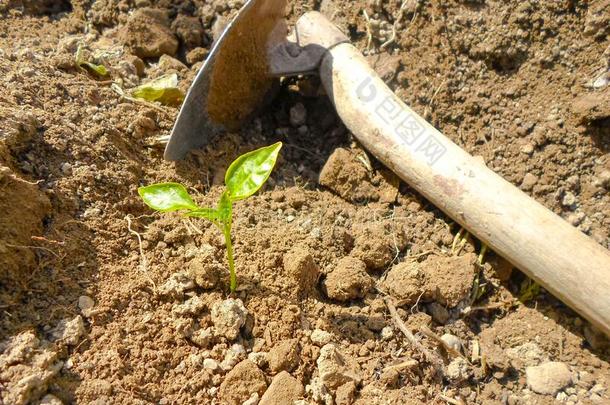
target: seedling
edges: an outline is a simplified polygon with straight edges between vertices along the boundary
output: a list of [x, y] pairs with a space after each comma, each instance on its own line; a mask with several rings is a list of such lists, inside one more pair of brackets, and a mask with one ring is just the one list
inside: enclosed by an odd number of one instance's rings
[[105, 77], [109, 73], [107, 69], [104, 65], [98, 65], [91, 62], [85, 60], [83, 54], [84, 54], [82, 45], [79, 45], [76, 52], [75, 61], [77, 67], [85, 71], [89, 70], [101, 77]]
[[145, 100], [151, 102], [157, 101], [165, 105], [180, 105], [184, 99], [184, 94], [178, 87], [178, 78], [176, 74], [165, 75], [139, 86], [132, 90], [131, 94], [133, 98]]
[[138, 192], [146, 204], [151, 208], [160, 212], [186, 211], [185, 216], [190, 217], [208, 219], [220, 229], [225, 239], [230, 275], [230, 285], [231, 293], [235, 292], [237, 286], [231, 234], [233, 203], [248, 198], [258, 191], [268, 179], [275, 165], [282, 143], [278, 143], [247, 153], [237, 158], [229, 167], [225, 175], [225, 189], [221, 195], [216, 208], [199, 207], [193, 200], [184, 186], [177, 183], [161, 183], [139, 188]]

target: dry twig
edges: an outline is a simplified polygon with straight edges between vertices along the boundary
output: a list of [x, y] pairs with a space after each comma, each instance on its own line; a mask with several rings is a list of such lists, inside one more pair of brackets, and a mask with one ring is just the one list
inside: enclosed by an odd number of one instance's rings
[[422, 353], [428, 362], [432, 364], [437, 374], [441, 376], [443, 375], [443, 361], [423, 346], [419, 341], [409, 330], [401, 319], [390, 297], [385, 297], [384, 300], [390, 312], [392, 319], [396, 325], [409, 341], [415, 349]]

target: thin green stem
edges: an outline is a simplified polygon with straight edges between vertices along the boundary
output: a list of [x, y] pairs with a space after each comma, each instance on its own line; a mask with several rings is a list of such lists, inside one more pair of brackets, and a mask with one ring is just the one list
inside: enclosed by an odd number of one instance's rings
[[233, 253], [233, 249], [231, 237], [231, 222], [226, 222], [223, 227], [223, 232], [225, 240], [227, 250], [227, 254], [229, 266], [230, 276], [230, 287], [231, 293], [234, 293], [237, 287], [237, 283], [235, 269]]

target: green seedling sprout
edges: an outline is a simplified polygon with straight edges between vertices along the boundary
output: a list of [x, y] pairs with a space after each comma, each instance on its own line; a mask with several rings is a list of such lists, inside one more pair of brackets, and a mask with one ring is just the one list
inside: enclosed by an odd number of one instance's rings
[[147, 206], [159, 212], [164, 212], [186, 211], [185, 216], [190, 217], [207, 219], [217, 226], [223, 234], [225, 240], [230, 274], [230, 289], [232, 293], [236, 291], [237, 286], [231, 234], [233, 203], [248, 198], [257, 192], [268, 179], [275, 165], [282, 143], [280, 142], [247, 153], [237, 158], [229, 167], [225, 176], [225, 189], [221, 195], [216, 208], [207, 208], [198, 206], [193, 200], [184, 186], [177, 183], [161, 183], [139, 188], [138, 191]]
[[157, 101], [165, 105], [180, 105], [184, 99], [184, 94], [178, 87], [178, 78], [176, 73], [165, 75], [137, 87], [131, 91], [131, 96], [134, 98], [144, 100], [151, 102]]
[[85, 60], [84, 55], [82, 44], [78, 46], [75, 58], [75, 62], [77, 67], [85, 71], [89, 70], [101, 77], [106, 77], [109, 73], [107, 69], [104, 65], [98, 65]]

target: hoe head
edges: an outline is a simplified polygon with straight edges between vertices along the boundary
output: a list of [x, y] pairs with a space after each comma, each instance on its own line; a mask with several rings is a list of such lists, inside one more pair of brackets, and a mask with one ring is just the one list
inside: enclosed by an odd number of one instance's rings
[[[217, 40], [209, 56], [190, 87], [171, 134], [164, 156], [166, 160], [182, 160], [190, 150], [205, 146], [220, 133], [229, 130], [235, 130], [257, 110], [263, 105], [277, 83], [278, 77], [316, 72], [325, 48], [308, 42], [309, 32], [315, 31], [315, 24], [304, 16], [298, 23], [292, 38], [287, 38], [288, 28], [284, 17], [287, 0], [248, 0]], [[334, 43], [347, 40], [339, 31], [324, 36]], [[299, 40], [299, 25], [303, 38]]]

